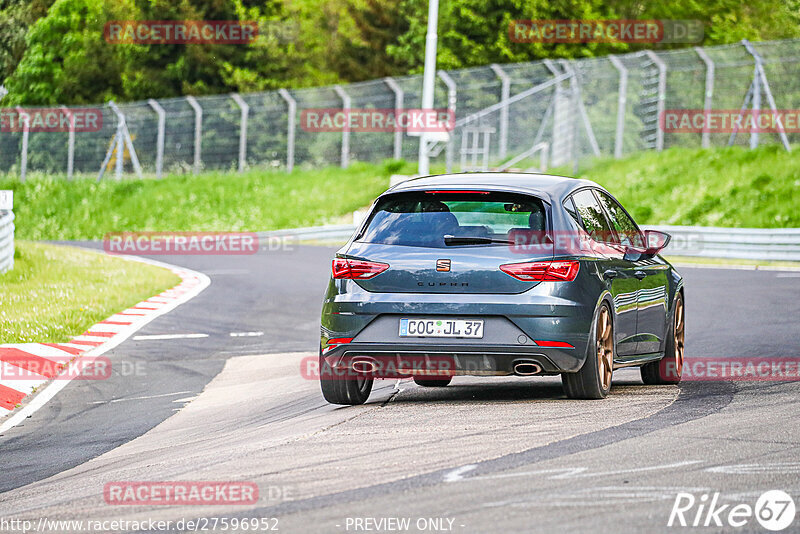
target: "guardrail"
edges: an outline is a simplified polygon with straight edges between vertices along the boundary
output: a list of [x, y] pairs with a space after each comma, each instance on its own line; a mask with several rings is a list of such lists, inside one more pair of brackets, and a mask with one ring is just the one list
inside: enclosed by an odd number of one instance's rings
[[[666, 255], [742, 259], [771, 260], [800, 261], [800, 229], [763, 229], [657, 225], [659, 226], [644, 226], [645, 229], [656, 229], [669, 233], [673, 239], [663, 253]], [[309, 240], [334, 240], [346, 241], [356, 229], [353, 225], [346, 224], [281, 230], [258, 234], [263, 239], [279, 236], [294, 237], [300, 241]]]
[[259, 239], [264, 240], [276, 237], [291, 237], [296, 238], [300, 241], [333, 240], [339, 240], [343, 243], [349, 239], [355, 230], [355, 226], [351, 224], [345, 224], [343, 225], [334, 225], [287, 229], [258, 233]]
[[672, 240], [663, 253], [670, 255], [740, 259], [771, 260], [800, 261], [800, 228], [778, 229], [730, 228], [687, 226], [666, 226], [662, 225], [645, 227], [663, 231], [672, 235]]
[[0, 210], [0, 274], [13, 268], [14, 264], [14, 231], [15, 227], [13, 223], [14, 219], [14, 213], [10, 210]]

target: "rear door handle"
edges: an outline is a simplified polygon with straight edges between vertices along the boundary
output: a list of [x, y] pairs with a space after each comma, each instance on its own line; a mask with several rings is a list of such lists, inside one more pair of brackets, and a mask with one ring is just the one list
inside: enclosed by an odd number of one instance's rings
[[637, 279], [641, 280], [647, 276], [647, 273], [643, 271], [635, 271], [634, 275]]
[[619, 273], [615, 270], [606, 270], [603, 274], [604, 278], [608, 279], [612, 279], [617, 277]]

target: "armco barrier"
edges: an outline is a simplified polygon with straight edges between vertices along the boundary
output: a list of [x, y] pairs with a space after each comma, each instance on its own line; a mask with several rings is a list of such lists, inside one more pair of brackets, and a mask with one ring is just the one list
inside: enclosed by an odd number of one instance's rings
[[14, 231], [15, 227], [13, 222], [14, 220], [14, 213], [10, 210], [0, 210], [0, 274], [13, 268], [14, 264]]
[[[800, 261], [800, 228], [780, 229], [726, 228], [689, 226], [672, 226], [661, 225], [642, 227], [646, 229], [656, 229], [669, 233], [673, 238], [664, 252], [665, 255], [719, 258]], [[343, 242], [350, 238], [355, 229], [354, 225], [336, 225], [282, 230], [260, 233], [259, 238], [264, 239], [277, 236], [296, 237], [299, 241], [310, 240], [337, 240]]]
[[669, 233], [673, 238], [664, 252], [665, 255], [742, 259], [800, 261], [800, 228], [780, 229], [731, 228], [688, 226], [647, 226]]
[[350, 238], [355, 230], [355, 225], [346, 224], [342, 225], [335, 225], [288, 229], [257, 233], [261, 242], [276, 237], [291, 237], [296, 238], [300, 241], [306, 241], [329, 240], [345, 242]]

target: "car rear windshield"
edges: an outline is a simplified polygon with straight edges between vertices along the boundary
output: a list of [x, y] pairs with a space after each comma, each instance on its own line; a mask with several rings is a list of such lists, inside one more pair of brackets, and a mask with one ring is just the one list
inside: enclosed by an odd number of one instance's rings
[[483, 246], [500, 245], [514, 242], [515, 232], [544, 232], [546, 227], [546, 212], [542, 200], [531, 196], [509, 193], [490, 192], [446, 193], [411, 192], [388, 195], [380, 200], [371, 214], [367, 225], [356, 241], [385, 244], [441, 248], [456, 246]]

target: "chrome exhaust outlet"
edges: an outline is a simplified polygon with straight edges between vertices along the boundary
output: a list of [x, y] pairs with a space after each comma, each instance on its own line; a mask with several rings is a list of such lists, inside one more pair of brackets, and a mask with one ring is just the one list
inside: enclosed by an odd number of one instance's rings
[[374, 360], [364, 359], [357, 359], [352, 361], [351, 368], [354, 372], [359, 373], [372, 373], [378, 370], [379, 366]]
[[514, 364], [513, 370], [515, 374], [519, 376], [529, 376], [539, 374], [542, 370], [541, 366], [537, 363], [532, 361], [519, 361]]

